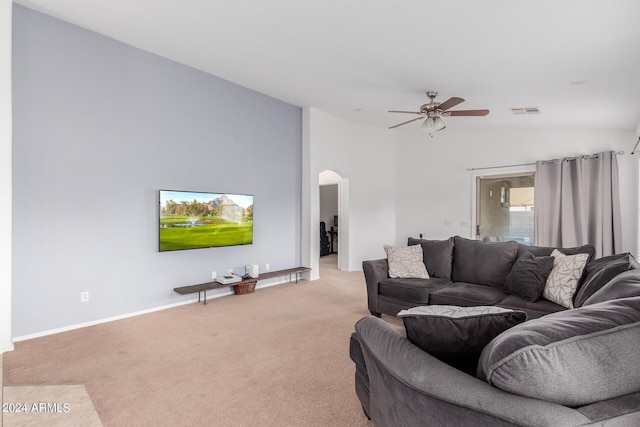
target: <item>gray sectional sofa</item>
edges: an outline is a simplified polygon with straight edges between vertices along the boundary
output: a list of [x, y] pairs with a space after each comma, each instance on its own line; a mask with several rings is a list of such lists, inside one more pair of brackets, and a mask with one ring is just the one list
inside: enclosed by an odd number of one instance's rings
[[[447, 240], [429, 240], [409, 238], [408, 245], [422, 245], [424, 261], [430, 277], [426, 279], [389, 277], [388, 259], [364, 261], [363, 267], [367, 288], [368, 307], [371, 314], [379, 317], [381, 313], [395, 315], [401, 310], [419, 305], [434, 304], [447, 304], [463, 306], [488, 305], [495, 305], [523, 310], [532, 318], [567, 309], [544, 298], [526, 299], [506, 286], [506, 280], [516, 261], [528, 253], [537, 257], [548, 256], [557, 248], [549, 247], [528, 246], [512, 242], [483, 242], [455, 236]], [[573, 255], [583, 253], [588, 255], [588, 261], [592, 261], [595, 251], [594, 246], [587, 245], [579, 247], [559, 249], [566, 255]], [[595, 292], [594, 288], [588, 287], [575, 295], [578, 303], [583, 302], [589, 294]]]
[[[359, 320], [351, 337], [350, 354], [356, 366], [355, 389], [365, 412], [376, 426], [576, 426], [581, 425], [640, 426], [640, 267], [629, 253], [593, 260], [593, 248], [589, 246], [559, 250], [566, 255], [586, 254], [587, 262], [568, 307], [546, 300], [531, 281], [522, 289], [518, 288], [519, 278], [524, 282], [537, 275], [544, 259], [556, 248], [527, 247], [513, 242], [496, 243], [480, 242], [457, 237], [444, 241], [410, 239], [409, 245], [422, 245], [425, 265], [430, 279], [390, 278], [384, 260], [364, 261], [369, 308], [373, 315]], [[463, 345], [487, 339], [472, 357], [473, 371], [463, 369], [427, 346], [449, 345], [457, 339]], [[422, 306], [433, 309], [441, 307], [493, 306], [498, 313], [450, 319], [440, 315], [422, 317], [411, 307]], [[529, 319], [521, 323], [525, 316], [494, 336], [482, 336], [482, 324], [488, 320], [501, 322], [502, 316], [525, 312]], [[378, 317], [382, 313], [393, 315], [404, 315], [405, 329], [396, 329]], [[432, 329], [426, 337], [413, 328]]]

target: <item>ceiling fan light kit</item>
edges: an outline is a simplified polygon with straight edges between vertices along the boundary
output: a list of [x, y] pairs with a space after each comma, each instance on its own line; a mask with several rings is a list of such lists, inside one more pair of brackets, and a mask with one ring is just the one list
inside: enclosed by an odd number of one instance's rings
[[434, 117], [429, 117], [425, 120], [421, 126], [422, 129], [430, 134], [431, 134], [435, 131], [439, 131], [447, 127], [441, 117], [436, 116]]
[[439, 93], [435, 91], [429, 91], [425, 94], [430, 98], [430, 102], [421, 106], [419, 112], [412, 111], [390, 110], [391, 113], [416, 114], [420, 116], [390, 127], [392, 129], [418, 120], [425, 119], [420, 127], [432, 136], [433, 132], [447, 128], [442, 117], [465, 116], [485, 116], [489, 114], [489, 110], [467, 110], [447, 111], [450, 109], [463, 102], [464, 98], [453, 97], [442, 103], [436, 102], [435, 99]]

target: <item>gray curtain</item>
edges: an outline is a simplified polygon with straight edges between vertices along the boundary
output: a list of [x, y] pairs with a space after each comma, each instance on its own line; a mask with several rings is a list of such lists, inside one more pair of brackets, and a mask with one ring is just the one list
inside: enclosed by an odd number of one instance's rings
[[621, 252], [622, 244], [618, 170], [616, 152], [610, 151], [588, 156], [541, 161], [536, 162], [535, 191], [535, 244], [540, 246], [569, 247], [591, 244], [596, 248], [596, 258]]

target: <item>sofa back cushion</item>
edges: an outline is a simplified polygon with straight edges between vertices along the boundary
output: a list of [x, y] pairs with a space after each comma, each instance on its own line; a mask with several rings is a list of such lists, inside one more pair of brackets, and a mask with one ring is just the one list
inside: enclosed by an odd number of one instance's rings
[[640, 297], [640, 269], [633, 269], [619, 274], [591, 296], [585, 300], [582, 307], [622, 298], [635, 297]]
[[519, 395], [545, 400], [562, 405], [576, 407], [640, 391], [640, 370], [637, 365], [640, 352], [640, 297], [614, 300], [555, 313], [517, 325], [498, 336], [483, 349], [478, 366], [477, 376], [500, 389]]
[[531, 253], [536, 256], [550, 256], [553, 251], [557, 249], [561, 251], [564, 255], [574, 255], [582, 253], [586, 253], [589, 254], [588, 263], [594, 258], [595, 254], [595, 247], [591, 245], [585, 245], [577, 247], [565, 248], [561, 248], [538, 246], [531, 246], [520, 244], [518, 246], [518, 257], [522, 254], [527, 252]]
[[409, 246], [418, 244], [422, 246], [424, 263], [428, 272], [430, 277], [451, 279], [451, 275], [453, 258], [454, 242], [453, 237], [446, 240], [434, 240], [418, 239], [409, 237], [408, 242]]
[[629, 253], [623, 253], [609, 256], [594, 260], [587, 264], [586, 269], [586, 276], [580, 288], [575, 296], [573, 303], [575, 307], [580, 307], [588, 298], [599, 290], [611, 280], [619, 274], [629, 270], [639, 268], [640, 266], [633, 256]]
[[452, 281], [457, 282], [464, 282], [503, 288], [508, 275], [516, 258], [519, 243], [513, 241], [507, 242], [485, 242], [463, 238], [459, 236], [454, 236], [454, 256], [452, 272]]

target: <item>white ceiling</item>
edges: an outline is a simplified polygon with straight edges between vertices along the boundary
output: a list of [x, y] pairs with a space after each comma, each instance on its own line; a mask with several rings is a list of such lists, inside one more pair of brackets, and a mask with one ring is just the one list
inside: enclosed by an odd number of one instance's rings
[[[413, 117], [385, 112], [390, 109], [416, 110], [427, 101], [425, 90], [439, 90], [441, 102], [455, 95], [467, 100], [453, 109], [491, 109], [487, 117], [454, 117], [446, 119], [448, 127], [571, 127], [634, 131], [640, 122], [640, 0], [450, 0], [444, 1], [422, 0], [236, 0], [17, 0], [18, 3], [134, 46], [193, 67], [298, 106], [311, 106], [359, 122], [388, 127]], [[508, 111], [510, 107], [539, 107], [543, 114], [517, 116]]]

